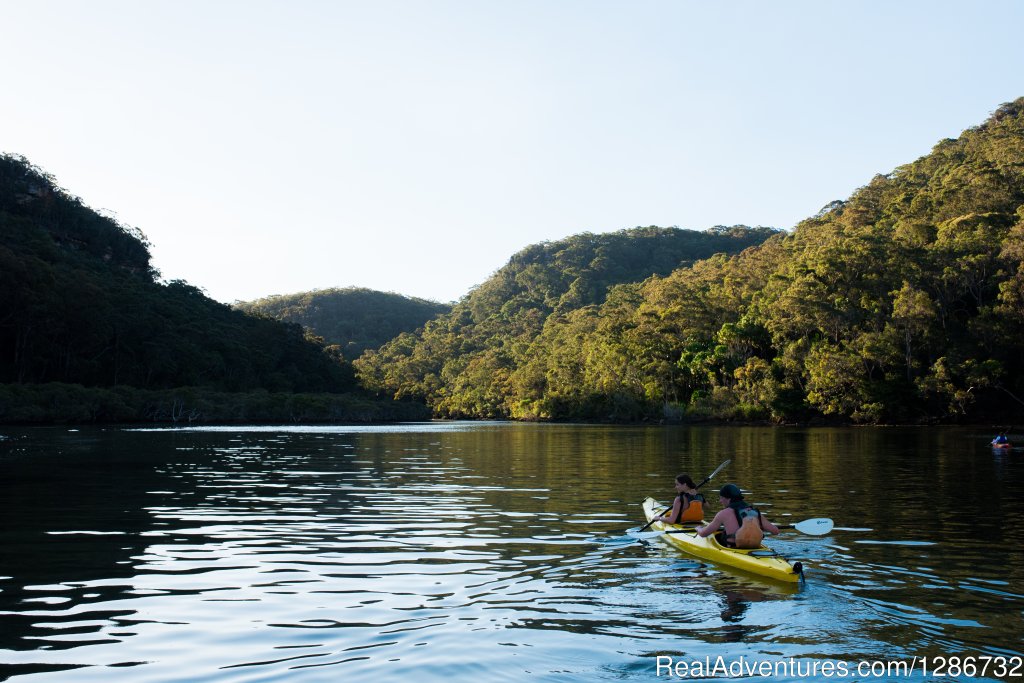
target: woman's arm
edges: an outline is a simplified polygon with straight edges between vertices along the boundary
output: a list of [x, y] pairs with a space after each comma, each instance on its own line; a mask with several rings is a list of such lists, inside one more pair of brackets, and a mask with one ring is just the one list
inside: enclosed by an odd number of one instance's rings
[[778, 527], [769, 521], [765, 516], [761, 515], [760, 518], [760, 523], [762, 530], [766, 531], [773, 534], [777, 534], [780, 533]]
[[666, 515], [662, 515], [655, 518], [658, 521], [669, 522], [674, 519], [678, 519], [679, 510], [681, 503], [681, 497], [677, 496], [673, 503], [673, 506], [670, 514]]

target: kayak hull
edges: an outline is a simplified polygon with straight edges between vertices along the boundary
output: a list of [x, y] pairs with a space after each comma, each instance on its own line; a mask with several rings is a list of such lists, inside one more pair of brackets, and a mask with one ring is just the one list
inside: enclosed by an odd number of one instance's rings
[[[662, 537], [674, 546], [693, 556], [721, 565], [727, 566], [770, 579], [787, 583], [799, 583], [802, 573], [801, 563], [792, 564], [764, 545], [755, 550], [743, 550], [724, 547], [712, 536], [704, 538], [698, 536], [693, 530], [692, 526], [673, 525], [658, 521], [651, 524], [652, 529], [666, 532]], [[665, 507], [652, 498], [647, 498], [643, 503], [645, 517], [649, 521], [663, 512]]]

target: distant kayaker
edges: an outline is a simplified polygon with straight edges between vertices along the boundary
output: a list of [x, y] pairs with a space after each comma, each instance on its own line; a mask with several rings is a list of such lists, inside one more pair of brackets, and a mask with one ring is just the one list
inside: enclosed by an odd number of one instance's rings
[[676, 477], [675, 488], [678, 494], [673, 503], [672, 510], [668, 513], [657, 517], [652, 521], [660, 521], [675, 524], [683, 522], [703, 521], [703, 505], [706, 501], [703, 495], [699, 493], [693, 480], [688, 474], [681, 474]]
[[766, 518], [755, 508], [744, 500], [741, 489], [736, 484], [727, 484], [720, 489], [720, 502], [723, 507], [712, 520], [710, 524], [697, 529], [698, 536], [708, 537], [722, 529], [723, 531], [718, 538], [722, 545], [740, 548], [756, 548], [760, 546], [765, 532], [777, 534], [780, 530]]
[[1008, 439], [1004, 433], [1001, 433], [990, 443], [994, 446], [1000, 446], [1009, 444]]

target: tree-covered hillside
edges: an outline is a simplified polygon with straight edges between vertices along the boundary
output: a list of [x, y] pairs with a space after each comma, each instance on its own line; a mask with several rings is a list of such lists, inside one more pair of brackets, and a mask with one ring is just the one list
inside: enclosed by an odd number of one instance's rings
[[617, 285], [604, 301], [578, 299], [579, 305], [559, 309], [559, 298], [544, 298], [546, 307], [524, 307], [510, 284], [520, 282], [520, 273], [499, 276], [461, 304], [445, 321], [431, 324], [423, 335], [403, 337], [357, 364], [365, 381], [386, 392], [427, 396], [438, 414], [546, 419], [603, 419], [720, 418], [802, 420], [824, 417], [869, 422], [1015, 419], [1024, 407], [1024, 107], [1023, 99], [1001, 106], [984, 124], [938, 144], [929, 155], [875, 178], [845, 201], [834, 202], [793, 230], [733, 256], [721, 255], [642, 283]]
[[450, 311], [451, 305], [362, 288], [353, 287], [323, 290], [287, 295], [275, 295], [249, 302], [236, 303], [234, 307], [249, 313], [300, 324], [328, 342], [339, 347], [346, 359], [358, 358], [366, 349], [376, 349], [404, 332], [413, 332], [435, 316]]
[[547, 326], [579, 309], [603, 303], [610, 287], [667, 273], [719, 252], [734, 253], [763, 241], [775, 232], [769, 228], [716, 227], [705, 232], [668, 228], [648, 227], [603, 234], [580, 234], [561, 241], [530, 246], [512, 257], [509, 263], [456, 304], [452, 311], [429, 322], [421, 332], [403, 334], [377, 351], [370, 351], [356, 361], [363, 383], [371, 388], [399, 397], [425, 399], [438, 415], [454, 417], [519, 417], [519, 390], [511, 383], [514, 372], [531, 361], [532, 346]]
[[[1024, 107], [1024, 98], [1001, 106], [985, 123], [937, 144], [930, 154], [873, 179], [846, 200], [833, 202], [786, 234], [763, 228], [716, 228], [703, 233], [650, 227], [600, 235], [586, 234], [529, 247], [446, 312], [366, 353], [353, 363], [365, 387], [391, 397], [423, 400], [437, 416], [620, 420], [717, 418], [786, 421], [825, 418], [869, 422], [1016, 420], [1024, 413]], [[64, 384], [138, 388], [94, 397], [97, 406], [154, 401], [148, 392], [190, 384], [212, 392], [310, 392], [346, 390], [354, 381], [338, 350], [304, 337], [299, 326], [244, 314], [211, 301], [186, 283], [156, 283], [142, 235], [90, 210], [20, 158], [1, 157], [0, 179], [0, 384], [0, 407], [29, 403], [24, 387], [51, 386], [38, 408], [60, 414], [63, 403], [85, 400]], [[366, 292], [341, 290], [364, 309], [345, 309], [316, 292], [294, 301], [274, 301], [276, 315], [328, 316], [364, 328], [382, 310]], [[345, 406], [291, 393], [287, 408], [294, 419], [345, 412]], [[273, 414], [276, 402], [245, 399], [236, 413]], [[335, 339], [359, 343], [351, 328]], [[204, 405], [231, 403], [221, 394]]]
[[[207, 298], [200, 290], [183, 282], [159, 283], [151, 266], [148, 246], [141, 234], [95, 212], [57, 185], [54, 179], [20, 158], [2, 154], [0, 161], [0, 386], [0, 420], [15, 414], [56, 419], [79, 413], [70, 396], [86, 396], [79, 391], [60, 387], [132, 387], [149, 392], [189, 386], [211, 392], [263, 392], [259, 414], [271, 420], [274, 410], [267, 392], [346, 392], [357, 388], [351, 366], [342, 360], [337, 349], [307, 336], [299, 325], [250, 316]], [[87, 395], [98, 404], [113, 405], [119, 420], [134, 414], [124, 400], [156, 401], [160, 395], [123, 392], [117, 397], [97, 390]], [[338, 402], [327, 401], [319, 415], [339, 415]], [[39, 399], [39, 411], [25, 410], [25, 405]], [[90, 413], [92, 419], [104, 419], [105, 411]], [[136, 406], [157, 416], [161, 409]], [[42, 386], [59, 387], [55, 390], [31, 390]], [[289, 416], [301, 413], [289, 407]]]

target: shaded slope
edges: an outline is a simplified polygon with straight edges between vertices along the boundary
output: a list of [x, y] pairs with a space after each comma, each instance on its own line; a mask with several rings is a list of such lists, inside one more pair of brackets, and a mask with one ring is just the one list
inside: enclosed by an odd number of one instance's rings
[[340, 288], [285, 295], [275, 295], [248, 302], [235, 303], [235, 307], [251, 314], [261, 315], [301, 325], [331, 344], [337, 345], [346, 358], [356, 358], [368, 349], [376, 349], [404, 332], [413, 332], [435, 316], [450, 311], [451, 305], [362, 288]]
[[129, 385], [146, 388], [164, 388], [188, 385], [227, 391], [345, 391], [354, 387], [351, 369], [321, 345], [306, 338], [300, 327], [251, 317], [216, 302], [185, 282], [158, 283], [150, 264], [148, 247], [140, 233], [96, 213], [56, 185], [53, 179], [18, 157], [0, 155], [0, 291], [0, 383], [34, 383], [57, 382], [95, 386]]

